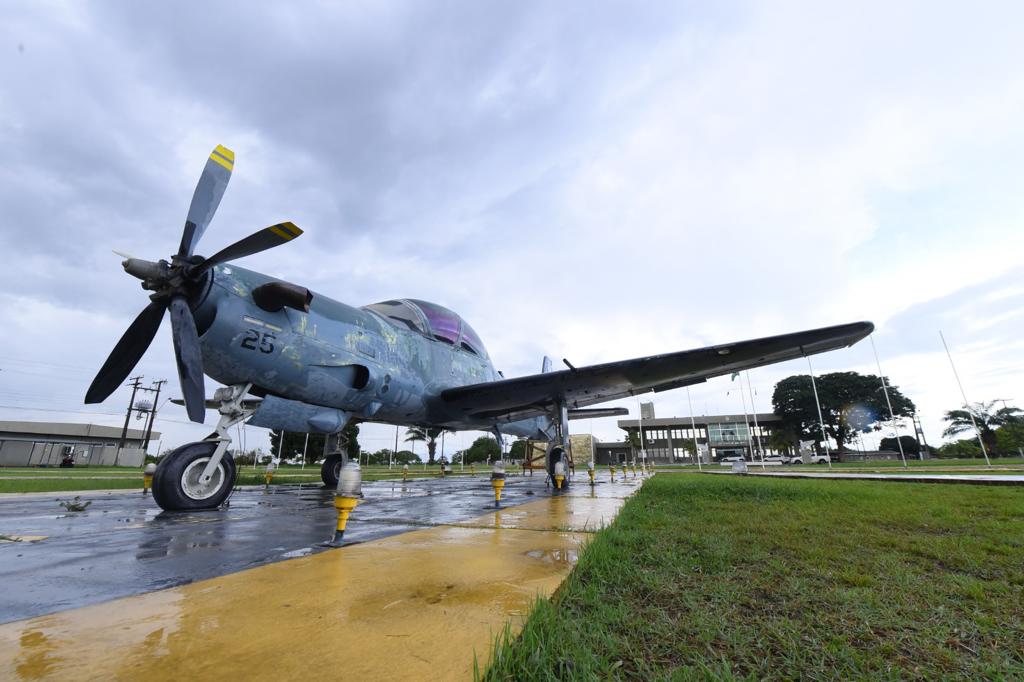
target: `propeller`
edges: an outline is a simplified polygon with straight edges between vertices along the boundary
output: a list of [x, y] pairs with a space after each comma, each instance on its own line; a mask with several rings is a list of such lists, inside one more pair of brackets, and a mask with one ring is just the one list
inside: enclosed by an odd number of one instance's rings
[[101, 403], [123, 383], [152, 342], [166, 312], [170, 311], [174, 349], [180, 384], [189, 419], [202, 424], [205, 416], [205, 393], [201, 351], [194, 317], [188, 302], [190, 295], [197, 289], [207, 272], [216, 265], [274, 248], [301, 235], [303, 231], [290, 222], [280, 223], [263, 229], [224, 248], [208, 259], [195, 255], [194, 251], [219, 206], [233, 169], [234, 152], [218, 145], [210, 155], [197, 184], [187, 216], [178, 251], [170, 260], [148, 261], [117, 252], [126, 259], [121, 263], [126, 272], [141, 280], [143, 288], [152, 292], [149, 305], [140, 313], [124, 333], [95, 377], [85, 396], [85, 403]]

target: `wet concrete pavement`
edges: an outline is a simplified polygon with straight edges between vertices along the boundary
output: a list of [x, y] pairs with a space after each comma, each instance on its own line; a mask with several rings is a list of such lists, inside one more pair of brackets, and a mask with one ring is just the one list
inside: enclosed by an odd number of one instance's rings
[[[0, 535], [45, 538], [35, 542], [0, 543], [0, 573], [5, 595], [0, 601], [0, 623], [31, 617], [210, 578], [272, 562], [323, 551], [318, 543], [330, 538], [335, 520], [332, 492], [317, 484], [241, 489], [234, 494], [227, 509], [193, 513], [163, 514], [149, 496], [125, 491], [81, 495], [92, 503], [84, 512], [70, 513], [60, 507], [57, 498], [66, 499], [74, 494], [0, 496]], [[478, 516], [494, 500], [487, 476], [365, 483], [364, 498], [350, 518], [345, 540], [362, 542], [427, 526], [460, 523]], [[503, 494], [503, 506], [515, 506], [547, 494], [542, 476], [509, 478]]]
[[[232, 676], [250, 679], [289, 679], [301, 676], [406, 679], [469, 679], [475, 657], [485, 667], [494, 638], [507, 623], [515, 634], [534, 599], [549, 596], [571, 569], [591, 532], [608, 523], [643, 480], [602, 482], [593, 489], [578, 477], [567, 495], [552, 497], [540, 477], [509, 479], [500, 511], [484, 511], [494, 499], [486, 479], [366, 484], [366, 501], [356, 509], [346, 535], [363, 543], [323, 552], [314, 544], [330, 534], [334, 517], [327, 491], [295, 488], [237, 493], [227, 511], [167, 518], [148, 513], [145, 504], [121, 494], [97, 501], [83, 518], [57, 520], [46, 506], [20, 518], [17, 528], [52, 535], [38, 544], [3, 546], [0, 557], [52, 548], [48, 564], [43, 554], [30, 558], [41, 575], [19, 568], [11, 578], [9, 595], [38, 581], [82, 574], [48, 601], [44, 590], [34, 590], [52, 612], [71, 599], [91, 605], [0, 625], [0, 679], [182, 679]], [[127, 585], [134, 596], [105, 601]], [[19, 609], [34, 609], [31, 599], [18, 595]], [[178, 586], [152, 592], [162, 581], [177, 581]], [[227, 574], [200, 581], [197, 571]], [[8, 525], [13, 517], [5, 511], [0, 521]], [[90, 594], [85, 603], [75, 589]]]

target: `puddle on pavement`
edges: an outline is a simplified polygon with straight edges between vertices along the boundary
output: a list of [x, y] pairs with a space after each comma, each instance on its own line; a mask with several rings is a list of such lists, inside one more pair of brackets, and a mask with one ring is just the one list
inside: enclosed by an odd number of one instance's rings
[[565, 548], [563, 549], [539, 550], [532, 550], [525, 553], [526, 556], [542, 561], [549, 564], [563, 564], [571, 566], [576, 564], [578, 560], [578, 550], [574, 548]]

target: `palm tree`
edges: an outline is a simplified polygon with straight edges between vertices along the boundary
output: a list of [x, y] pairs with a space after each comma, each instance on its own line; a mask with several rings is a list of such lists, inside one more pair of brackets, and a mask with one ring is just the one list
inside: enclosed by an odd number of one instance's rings
[[[947, 411], [943, 419], [950, 423], [943, 433], [943, 437], [950, 437], [968, 431], [973, 431], [975, 422], [987, 452], [995, 453], [996, 443], [996, 429], [1003, 426], [1024, 421], [1024, 413], [1020, 408], [1006, 406], [994, 411], [995, 401], [975, 403], [967, 409], [962, 409]], [[972, 424], [972, 414], [974, 420]]]
[[437, 444], [437, 440], [441, 435], [449, 430], [438, 427], [428, 427], [414, 426], [407, 429], [405, 442], [415, 441], [420, 442], [426, 441], [428, 452], [428, 464], [434, 464]]

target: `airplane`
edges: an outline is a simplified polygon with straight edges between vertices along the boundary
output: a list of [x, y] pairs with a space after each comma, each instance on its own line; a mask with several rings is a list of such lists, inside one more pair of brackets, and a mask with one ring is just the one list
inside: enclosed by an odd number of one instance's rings
[[[210, 154], [194, 192], [177, 252], [169, 260], [149, 261], [125, 255], [122, 268], [150, 292], [150, 302], [125, 331], [86, 392], [85, 403], [100, 403], [122, 384], [148, 348], [168, 310], [183, 401], [191, 421], [203, 423], [206, 409], [218, 409], [219, 421], [214, 432], [201, 441], [186, 444], [162, 456], [152, 482], [153, 499], [167, 512], [217, 508], [230, 496], [237, 470], [228, 449], [230, 427], [245, 420], [251, 425], [296, 432], [339, 434], [351, 420], [493, 432], [548, 441], [547, 468], [551, 477], [557, 462], [565, 462], [570, 419], [627, 414], [625, 408], [593, 408], [589, 406], [647, 392], [659, 392], [705, 382], [710, 378], [852, 345], [874, 331], [867, 321], [596, 365], [554, 370], [546, 357], [539, 374], [508, 378], [496, 370], [481, 339], [465, 320], [448, 308], [418, 299], [395, 299], [355, 308], [297, 284], [238, 267], [232, 261], [284, 244], [303, 234], [292, 222], [282, 222], [263, 229], [205, 258], [194, 253], [219, 205], [234, 167], [234, 152], [220, 145]], [[344, 458], [340, 452], [326, 458], [321, 472], [325, 485], [335, 487]], [[204, 374], [223, 384], [208, 402], [205, 397]]]

